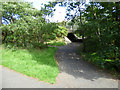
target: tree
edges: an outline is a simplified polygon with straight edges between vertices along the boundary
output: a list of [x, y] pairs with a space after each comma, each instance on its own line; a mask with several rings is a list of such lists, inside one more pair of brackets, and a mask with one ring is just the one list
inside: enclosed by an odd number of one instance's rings
[[[92, 59], [88, 61], [91, 61], [102, 67], [111, 67], [117, 70], [120, 69], [120, 41], [119, 43], [120, 37], [120, 29], [119, 31], [120, 25], [120, 14], [117, 12], [120, 12], [120, 2], [92, 2], [88, 4], [86, 4], [84, 9], [82, 9], [82, 5], [85, 3], [77, 2], [62, 2], [62, 3], [63, 6], [67, 6], [67, 9], [66, 18], [71, 21], [70, 25], [74, 25], [77, 22], [79, 26], [77, 33], [79, 33], [82, 37], [84, 41], [83, 44], [84, 47], [83, 52], [88, 53], [90, 54]], [[74, 11], [74, 15], [73, 13], [72, 11]], [[94, 56], [94, 60], [93, 58]]]
[[[47, 45], [44, 43], [49, 40], [52, 40], [56, 38], [57, 37], [63, 37], [64, 33], [65, 32], [67, 31], [66, 28], [60, 27], [55, 23], [46, 22], [44, 17], [43, 16], [44, 14], [42, 10], [38, 10], [32, 7], [30, 3], [20, 2], [8, 2], [6, 3], [2, 3], [3, 7], [2, 12], [3, 12], [3, 16], [2, 16], [5, 21], [6, 19], [7, 25], [3, 24], [0, 28], [2, 31], [2, 39], [3, 43], [8, 45], [11, 44], [16, 47], [22, 47], [27, 48], [25, 47], [37, 48], [37, 47], [41, 48]], [[48, 11], [49, 13], [49, 10]]]
[[[116, 69], [117, 71], [118, 69], [120, 64], [115, 64], [118, 63], [119, 63], [120, 59], [120, 43], [118, 43], [119, 39], [120, 39], [119, 30], [119, 17], [118, 19], [119, 14], [118, 13], [120, 9], [120, 5], [119, 3], [111, 2], [105, 2], [95, 3], [91, 2], [87, 7], [83, 15], [85, 17], [86, 23], [84, 23], [84, 25], [79, 27], [80, 29], [84, 29], [84, 37], [85, 35], [86, 39], [85, 41], [86, 47], [85, 52], [90, 53], [91, 51], [91, 53], [95, 52], [96, 54], [100, 59], [96, 60], [94, 57], [95, 60], [94, 61], [90, 60], [95, 63], [96, 63], [102, 67], [106, 67], [108, 66]], [[80, 32], [81, 36], [83, 33], [81, 32]], [[95, 55], [94, 56], [95, 58]]]
[[8, 23], [13, 23], [18, 19], [23, 18], [25, 16], [31, 16], [35, 17], [38, 16], [42, 16], [42, 12], [41, 11], [34, 8], [33, 9], [31, 3], [23, 2], [1, 2], [2, 4], [2, 11], [1, 9], [2, 13], [2, 19], [6, 22], [4, 23], [10, 24]]

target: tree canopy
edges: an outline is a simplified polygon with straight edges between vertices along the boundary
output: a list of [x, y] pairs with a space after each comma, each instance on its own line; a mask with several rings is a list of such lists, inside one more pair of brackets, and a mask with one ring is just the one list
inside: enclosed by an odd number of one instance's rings
[[[92, 58], [90, 59], [89, 57], [89, 60], [98, 65], [102, 67], [109, 66], [114, 66], [118, 71], [120, 68], [119, 69], [120, 65], [120, 13], [117, 12], [120, 12], [120, 2], [92, 2], [88, 4], [87, 4], [85, 9], [83, 10], [78, 7], [79, 13], [81, 14], [76, 15], [72, 18], [71, 22], [77, 22], [79, 27], [76, 32], [83, 36], [83, 51], [89, 53]], [[67, 10], [70, 11], [76, 8], [76, 3], [70, 3], [68, 7], [71, 7]], [[67, 16], [70, 16], [71, 13], [69, 11], [69, 15], [68, 13]], [[79, 7], [80, 4], [81, 3], [77, 3]], [[93, 53], [95, 54], [92, 54]]]
[[[67, 31], [67, 29], [59, 26], [57, 23], [48, 23], [43, 16], [46, 15], [51, 15], [49, 14], [53, 12], [45, 7], [49, 7], [50, 3], [47, 5], [46, 4], [43, 11], [43, 7], [41, 10], [36, 10], [38, 9], [33, 8], [31, 3], [23, 2], [2, 2], [2, 19], [6, 22], [0, 28], [1, 30], [2, 28], [2, 39], [3, 43], [8, 44], [13, 44], [13, 46], [15, 46], [20, 47], [18, 46], [25, 47], [38, 47], [40, 48], [44, 46], [46, 41], [48, 40], [52, 40], [56, 38], [57, 37], [63, 37], [63, 35], [66, 35]], [[48, 13], [44, 14], [46, 13], [44, 12], [50, 12]]]

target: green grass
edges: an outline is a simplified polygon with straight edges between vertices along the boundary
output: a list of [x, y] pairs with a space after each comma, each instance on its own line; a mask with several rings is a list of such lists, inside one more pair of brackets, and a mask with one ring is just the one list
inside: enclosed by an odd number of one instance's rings
[[42, 49], [43, 50], [37, 49], [21, 49], [13, 50], [15, 49], [2, 48], [2, 65], [9, 68], [21, 73], [25, 74], [25, 75], [39, 79], [41, 81], [43, 81], [54, 84], [56, 82], [56, 78], [59, 72], [59, 69], [57, 64], [56, 63], [54, 56], [57, 49], [58, 48], [52, 47], [48, 47], [50, 48]]
[[66, 45], [66, 44], [63, 38], [58, 38], [55, 40], [51, 40], [47, 42], [47, 45], [58, 46], [62, 46]]
[[53, 42], [51, 43], [46, 44], [49, 45], [56, 46], [60, 46], [67, 45], [63, 42]]

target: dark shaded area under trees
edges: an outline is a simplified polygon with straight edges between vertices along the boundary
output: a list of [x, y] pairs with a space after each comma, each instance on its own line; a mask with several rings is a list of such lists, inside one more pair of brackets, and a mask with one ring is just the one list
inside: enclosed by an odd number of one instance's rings
[[[67, 2], [62, 2], [61, 6], [67, 6], [67, 10], [66, 17], [69, 21], [71, 19], [72, 26], [73, 25], [77, 25], [79, 26], [76, 32], [80, 36], [82, 36], [83, 44], [83, 49], [81, 53], [81, 56], [83, 56], [85, 60], [86, 60], [93, 63], [102, 68], [106, 68], [110, 70], [120, 72], [120, 12], [120, 2], [91, 2], [88, 4], [87, 4], [84, 2], [73, 2], [65, 3]], [[85, 8], [82, 7], [82, 5], [85, 5]], [[73, 15], [72, 11], [76, 12]], [[71, 36], [72, 38], [72, 35]], [[74, 39], [74, 36], [73, 37]]]
[[68, 39], [72, 42], [76, 42], [83, 43], [83, 40], [82, 39], [78, 39], [74, 34], [75, 33], [68, 33], [67, 38], [68, 36]]

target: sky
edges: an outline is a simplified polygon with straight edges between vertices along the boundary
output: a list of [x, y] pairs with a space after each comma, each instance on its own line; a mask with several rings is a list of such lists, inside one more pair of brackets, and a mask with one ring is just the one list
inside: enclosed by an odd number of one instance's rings
[[[55, 11], [53, 16], [52, 17], [48, 17], [47, 15], [46, 19], [49, 19], [51, 23], [52, 22], [59, 22], [66, 21], [65, 17], [66, 15], [66, 11], [67, 7], [61, 7], [57, 4], [54, 8], [57, 10]], [[42, 6], [42, 2], [44, 4], [46, 4], [50, 1], [55, 1], [53, 0], [23, 0], [27, 2], [32, 2], [33, 3], [33, 7], [39, 10], [40, 10], [43, 5]], [[88, 2], [90, 0], [86, 0], [88, 4]], [[4, 23], [5, 23], [3, 19], [2, 21]], [[73, 13], [74, 13], [74, 12], [73, 11]]]
[[61, 7], [57, 4], [55, 7], [56, 11], [54, 13], [53, 17], [49, 18], [48, 16], [47, 19], [48, 19], [52, 22], [61, 22], [65, 20], [66, 13], [64, 12], [66, 12], [66, 8], [65, 7]]
[[[45, 18], [50, 20], [50, 22], [61, 22], [65, 20], [65, 14], [66, 16], [65, 10], [66, 12], [65, 8], [66, 9], [65, 7], [61, 7], [57, 4], [55, 7], [56, 11], [55, 11], [53, 16], [51, 17], [47, 17]], [[29, 2], [33, 2], [33, 7], [34, 7], [39, 10], [40, 10], [42, 5], [41, 6], [42, 3], [46, 4], [50, 1], [54, 1], [52, 0], [26, 0]]]
[[[66, 8], [68, 7], [61, 7], [57, 4], [54, 8], [57, 10], [55, 11], [53, 16], [51, 17], [46, 17], [46, 19], [49, 19], [51, 23], [52, 22], [59, 22], [66, 21], [65, 17], [66, 15]], [[22, 0], [28, 2], [32, 2], [33, 3], [33, 7], [39, 10], [40, 10], [43, 5], [42, 6], [42, 2], [43, 4], [47, 4], [49, 1], [56, 1], [54, 0]], [[6, 23], [2, 18], [2, 22], [6, 24]], [[90, 0], [86, 0], [87, 4], [89, 1]], [[68, 1], [70, 0], [66, 0]], [[73, 1], [75, 0], [71, 0]], [[73, 13], [74, 13], [74, 12], [73, 11]]]
[[[53, 17], [46, 17], [46, 19], [49, 19], [51, 23], [52, 22], [60, 22], [65, 21], [66, 11], [66, 7], [61, 7], [57, 4], [55, 7], [56, 11], [54, 13]], [[25, 1], [32, 2], [33, 2], [33, 7], [35, 7], [35, 8], [40, 10], [42, 5], [41, 6], [42, 3], [46, 4], [50, 1], [54, 1], [52, 0], [27, 0]], [[90, 0], [86, 0], [87, 4], [89, 1]]]

